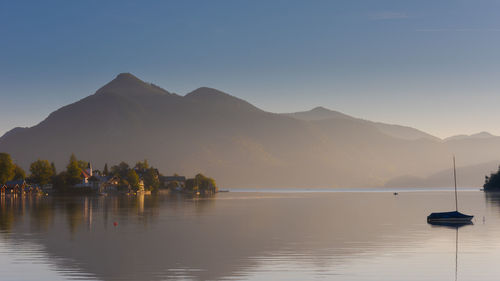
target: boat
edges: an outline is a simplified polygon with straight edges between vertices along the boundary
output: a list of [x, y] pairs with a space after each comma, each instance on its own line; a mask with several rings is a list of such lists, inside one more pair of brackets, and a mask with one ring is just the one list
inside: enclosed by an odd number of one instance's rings
[[456, 223], [461, 224], [469, 222], [472, 220], [473, 216], [464, 214], [457, 211], [452, 211], [450, 212], [442, 212], [432, 213], [427, 217], [427, 221], [431, 223], [437, 222], [450, 223]]
[[456, 175], [455, 156], [453, 156], [453, 164], [454, 178], [455, 196], [456, 210], [447, 212], [439, 212], [431, 213], [427, 218], [428, 223], [438, 222], [445, 223], [459, 223], [470, 222], [474, 216], [461, 213], [458, 210], [457, 184], [456, 179]]
[[470, 225], [474, 225], [472, 221], [460, 221], [450, 222], [448, 221], [444, 222], [436, 221], [433, 221], [429, 222], [429, 224], [434, 227], [439, 227], [448, 228], [452, 229], [459, 228]]

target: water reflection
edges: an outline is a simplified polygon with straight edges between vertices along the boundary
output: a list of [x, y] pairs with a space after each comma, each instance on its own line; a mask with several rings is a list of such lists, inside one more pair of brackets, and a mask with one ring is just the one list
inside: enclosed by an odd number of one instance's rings
[[427, 222], [431, 225], [435, 227], [441, 227], [453, 229], [455, 230], [455, 281], [459, 280], [458, 279], [458, 264], [459, 234], [459, 228], [466, 226], [472, 225], [474, 224], [470, 221], [466, 222]]
[[[357, 193], [328, 194], [314, 193], [265, 194], [253, 193], [228, 193], [206, 198], [189, 198], [178, 195], [83, 197], [44, 197], [2, 198], [0, 202], [0, 238], [8, 245], [28, 244], [41, 246], [51, 268], [66, 278], [77, 278], [107, 280], [301, 280], [307, 279], [342, 280], [427, 280], [449, 280], [454, 267], [446, 262], [449, 255], [450, 229], [428, 225], [425, 218], [430, 211], [441, 207], [446, 210], [454, 204], [448, 192], [433, 192], [401, 193], [396, 197], [390, 193]], [[472, 246], [477, 247], [488, 241], [496, 241], [497, 228], [487, 228], [492, 237], [477, 239], [476, 231], [483, 230], [476, 225], [463, 228], [464, 260], [470, 259], [469, 252]], [[485, 201], [481, 192], [461, 194], [464, 210], [481, 217], [485, 214]], [[37, 260], [41, 253], [26, 251], [26, 261]], [[464, 279], [470, 272], [468, 268], [464, 270]], [[498, 214], [490, 220], [500, 220]]]
[[500, 211], [500, 192], [483, 192], [484, 194], [484, 196], [488, 205], [499, 209]]

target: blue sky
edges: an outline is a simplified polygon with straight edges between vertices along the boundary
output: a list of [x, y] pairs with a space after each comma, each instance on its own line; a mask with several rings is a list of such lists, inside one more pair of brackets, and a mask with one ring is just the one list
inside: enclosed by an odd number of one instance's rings
[[87, 96], [122, 72], [130, 72], [142, 79], [159, 85], [170, 91], [183, 94], [202, 86], [214, 87], [244, 99], [268, 111], [283, 112], [306, 110], [319, 105], [367, 119], [413, 126], [441, 137], [462, 133], [485, 131], [500, 134], [498, 105], [500, 101], [500, 1], [371, 1], [242, 1], [238, 0], [224, 1], [0, 1], [0, 135], [16, 126], [33, 126], [57, 108]]

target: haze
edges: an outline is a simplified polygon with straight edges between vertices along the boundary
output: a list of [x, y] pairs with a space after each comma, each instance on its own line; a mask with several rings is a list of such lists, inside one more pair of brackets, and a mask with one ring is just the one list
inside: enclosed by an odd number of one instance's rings
[[498, 14], [500, 3], [496, 1], [359, 1], [209, 1], [95, 1], [73, 2], [61, 1], [41, 2], [5, 1], [0, 3], [0, 94], [2, 109], [0, 116], [0, 135], [17, 126], [33, 126], [57, 109], [87, 96], [122, 72], [129, 72], [172, 91], [183, 95], [201, 86], [213, 87], [233, 94], [269, 112], [291, 112], [307, 110], [319, 105], [365, 119], [414, 127], [441, 138], [459, 134], [470, 134], [485, 131], [499, 135], [500, 129], [497, 124], [500, 114], [496, 108], [500, 99], [498, 74], [500, 21]]

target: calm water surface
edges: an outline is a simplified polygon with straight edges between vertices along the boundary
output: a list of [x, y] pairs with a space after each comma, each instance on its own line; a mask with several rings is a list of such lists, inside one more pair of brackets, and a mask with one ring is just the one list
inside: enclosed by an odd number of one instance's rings
[[463, 212], [475, 215], [474, 224], [457, 229], [427, 225], [425, 217], [432, 211], [446, 211], [454, 209], [453, 193], [449, 191], [400, 192], [397, 197], [390, 192], [313, 192], [241, 192], [219, 193], [214, 198], [196, 199], [165, 195], [134, 197], [86, 197], [58, 198], [52, 197], [0, 198], [0, 280], [295, 280], [456, 280], [498, 280], [500, 270], [500, 195], [491, 195], [476, 191], [464, 191], [459, 194], [460, 207]]

